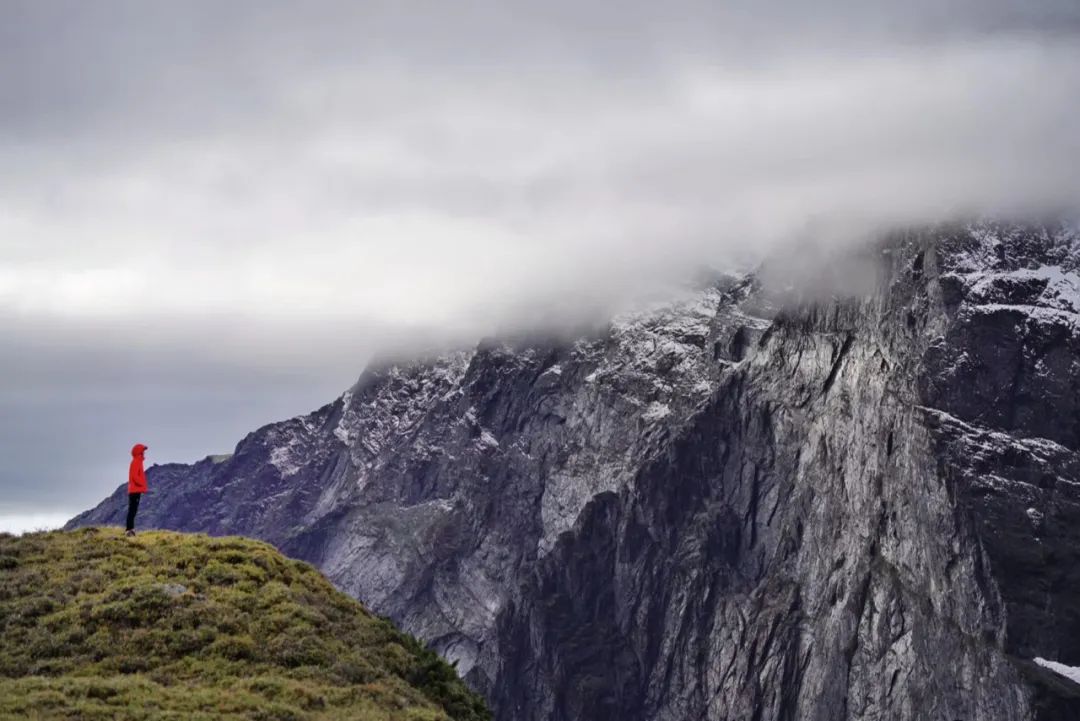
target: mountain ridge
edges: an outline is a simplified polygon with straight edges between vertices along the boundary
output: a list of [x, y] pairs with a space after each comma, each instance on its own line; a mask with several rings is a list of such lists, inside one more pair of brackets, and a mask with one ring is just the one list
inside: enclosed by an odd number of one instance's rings
[[[1080, 292], [1080, 246], [1075, 229], [985, 223], [897, 234], [866, 252], [879, 280], [875, 291], [858, 297], [777, 298], [753, 279], [731, 279], [692, 300], [613, 322], [604, 335], [557, 344], [489, 343], [431, 361], [373, 369], [340, 398], [309, 415], [249, 434], [229, 462], [160, 471], [148, 521], [214, 532], [240, 528], [322, 568], [339, 587], [392, 617], [455, 662], [503, 719], [620, 718], [921, 718], [927, 698], [940, 713], [973, 720], [1077, 718], [1076, 702], [1052, 689], [1063, 683], [1029, 661], [1037, 656], [1080, 665], [1080, 648], [1067, 644], [1080, 628], [1080, 601], [1073, 592], [1080, 516]], [[116, 522], [121, 505], [114, 499], [71, 522]]]

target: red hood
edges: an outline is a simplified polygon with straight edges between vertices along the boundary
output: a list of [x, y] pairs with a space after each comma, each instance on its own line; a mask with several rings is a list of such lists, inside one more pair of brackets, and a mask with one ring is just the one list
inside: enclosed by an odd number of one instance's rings
[[149, 448], [143, 444], [139, 443], [139, 444], [134, 445], [131, 452], [133, 457], [142, 457], [145, 451]]

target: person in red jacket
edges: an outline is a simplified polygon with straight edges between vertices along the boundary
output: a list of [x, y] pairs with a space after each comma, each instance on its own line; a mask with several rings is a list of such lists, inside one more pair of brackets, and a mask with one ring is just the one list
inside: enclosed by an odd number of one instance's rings
[[129, 469], [128, 494], [129, 501], [126, 526], [126, 535], [134, 536], [135, 519], [142, 494], [147, 492], [147, 484], [145, 472], [143, 467], [144, 455], [148, 447], [140, 443], [133, 447], [131, 453], [133, 457]]

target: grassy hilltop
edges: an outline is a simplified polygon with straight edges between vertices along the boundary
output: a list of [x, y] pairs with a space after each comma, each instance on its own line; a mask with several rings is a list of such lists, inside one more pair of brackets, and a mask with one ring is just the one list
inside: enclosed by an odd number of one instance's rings
[[288, 559], [266, 544], [244, 539], [150, 531], [128, 540], [117, 529], [86, 529], [15, 537], [0, 534], [0, 718], [156, 720], [160, 719], [371, 720], [438, 720], [477, 721], [490, 718], [481, 701], [461, 683], [453, 669], [421, 645], [340, 592], [310, 565]]

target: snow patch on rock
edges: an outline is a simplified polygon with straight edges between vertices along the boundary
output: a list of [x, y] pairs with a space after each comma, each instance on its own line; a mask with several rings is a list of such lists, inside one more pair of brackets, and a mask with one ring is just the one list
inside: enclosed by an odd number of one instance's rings
[[661, 420], [670, 416], [672, 411], [667, 404], [656, 402], [652, 402], [641, 416], [647, 422], [655, 422]]
[[1075, 683], [1080, 684], [1080, 667], [1069, 666], [1064, 664], [1039, 657], [1035, 657], [1033, 660], [1038, 665], [1053, 671]]

